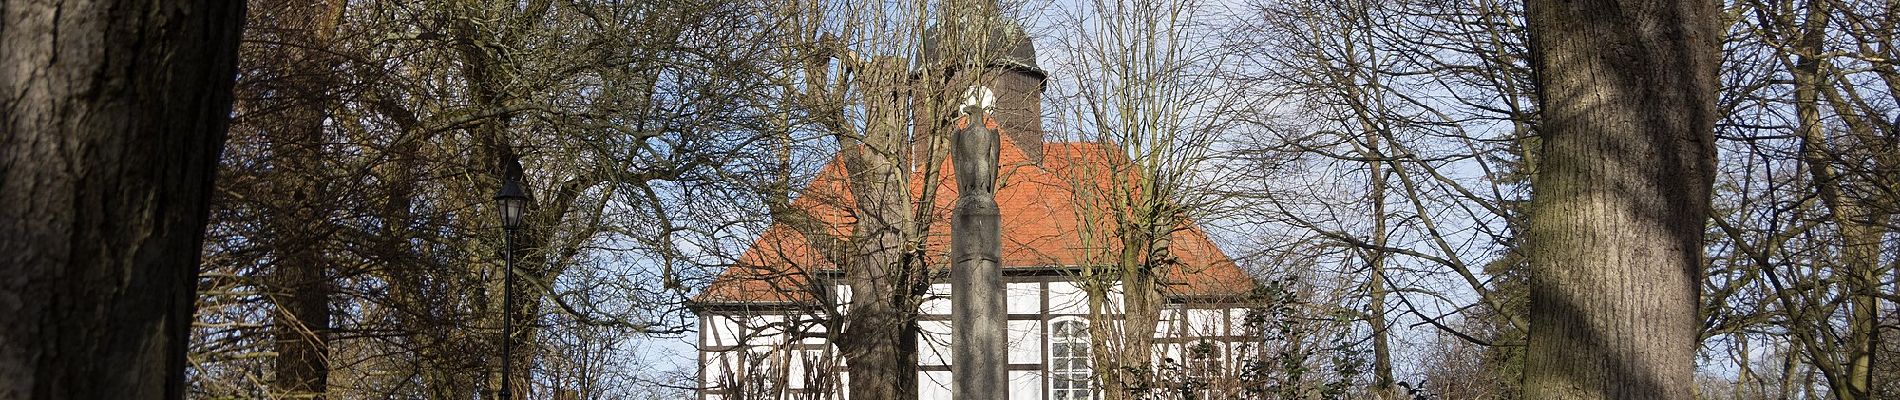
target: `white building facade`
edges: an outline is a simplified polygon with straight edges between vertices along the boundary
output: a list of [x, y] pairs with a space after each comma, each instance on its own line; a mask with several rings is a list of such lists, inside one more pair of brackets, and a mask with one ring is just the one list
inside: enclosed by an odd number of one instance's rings
[[[843, 399], [850, 373], [836, 347], [830, 344], [823, 325], [812, 313], [786, 304], [733, 305], [702, 306], [699, 325], [701, 399]], [[1100, 398], [1092, 360], [1091, 324], [1109, 324], [1111, 332], [1121, 322], [1119, 313], [1091, 318], [1088, 296], [1067, 271], [1053, 268], [1013, 270], [1006, 274], [1009, 316], [1010, 399], [1068, 400]], [[1176, 298], [1163, 309], [1155, 336], [1154, 363], [1179, 367], [1185, 373], [1218, 374], [1238, 367], [1238, 359], [1226, 355], [1245, 353], [1257, 334], [1246, 329], [1246, 319], [1252, 307], [1244, 301], [1201, 301]], [[917, 345], [919, 399], [949, 400], [954, 377], [949, 366], [951, 349], [950, 292], [948, 283], [935, 283], [919, 310]], [[1119, 296], [1110, 296], [1111, 309], [1119, 309]], [[845, 286], [833, 286], [834, 293], [849, 293]]]

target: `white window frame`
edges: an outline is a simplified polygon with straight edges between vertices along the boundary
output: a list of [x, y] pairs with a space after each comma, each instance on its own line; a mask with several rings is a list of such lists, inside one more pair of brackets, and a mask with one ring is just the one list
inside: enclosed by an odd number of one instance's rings
[[[1049, 349], [1047, 349], [1046, 365], [1050, 381], [1048, 389], [1050, 398], [1056, 400], [1090, 400], [1095, 398], [1095, 389], [1093, 384], [1092, 355], [1092, 345], [1089, 335], [1090, 321], [1081, 317], [1068, 316], [1052, 319], [1049, 324]], [[1070, 328], [1065, 330], [1068, 326], [1080, 324], [1079, 329]], [[1066, 350], [1059, 353], [1057, 349]]]

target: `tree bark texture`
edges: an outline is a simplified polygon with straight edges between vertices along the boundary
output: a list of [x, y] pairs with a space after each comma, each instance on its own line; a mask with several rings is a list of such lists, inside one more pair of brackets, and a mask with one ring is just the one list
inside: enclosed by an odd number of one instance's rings
[[[1089, 295], [1092, 343], [1092, 363], [1098, 377], [1103, 400], [1146, 399], [1159, 385], [1156, 379], [1160, 370], [1155, 363], [1159, 357], [1155, 335], [1160, 322], [1160, 313], [1165, 301], [1163, 297], [1164, 283], [1159, 281], [1173, 262], [1170, 235], [1178, 224], [1177, 213], [1163, 198], [1148, 194], [1157, 192], [1152, 182], [1144, 179], [1139, 190], [1113, 188], [1111, 211], [1120, 248], [1105, 271], [1083, 273], [1084, 291]], [[1114, 283], [1121, 284], [1122, 304], [1114, 304], [1110, 301]], [[1119, 321], [1113, 321], [1117, 310], [1120, 315]]]
[[1525, 382], [1527, 399], [1689, 399], [1694, 397], [1694, 358], [1698, 341], [1697, 296], [1703, 258], [1702, 241], [1714, 171], [1714, 132], [1719, 32], [1716, 2], [1696, 0], [1652, 1], [1534, 1], [1526, 4], [1543, 118], [1544, 159], [1535, 178], [1526, 251], [1532, 267], [1531, 322]]
[[0, 399], [182, 399], [185, 353], [208, 196], [226, 131], [243, 3], [235, 1], [125, 1], [7, 1], [0, 4], [0, 105], [0, 215], [0, 255], [6, 270], [0, 274]]

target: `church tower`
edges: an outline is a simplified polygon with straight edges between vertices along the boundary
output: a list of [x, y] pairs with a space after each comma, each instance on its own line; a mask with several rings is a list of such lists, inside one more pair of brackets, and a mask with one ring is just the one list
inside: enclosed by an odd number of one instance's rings
[[[991, 98], [994, 106], [991, 114], [1006, 139], [1033, 161], [1040, 162], [1042, 158], [1043, 137], [1041, 95], [1046, 85], [1047, 73], [1037, 65], [1035, 48], [1032, 41], [1020, 24], [999, 18], [982, 37], [982, 42], [957, 45], [945, 42], [942, 27], [930, 29], [922, 45], [922, 67], [936, 73], [920, 75], [942, 80], [943, 96], [953, 96], [950, 100], [959, 100], [968, 95]], [[952, 56], [964, 52], [977, 53], [976, 62], [960, 62], [964, 58]], [[952, 110], [963, 101], [951, 101], [947, 109]], [[954, 113], [945, 113], [943, 119], [953, 118]]]

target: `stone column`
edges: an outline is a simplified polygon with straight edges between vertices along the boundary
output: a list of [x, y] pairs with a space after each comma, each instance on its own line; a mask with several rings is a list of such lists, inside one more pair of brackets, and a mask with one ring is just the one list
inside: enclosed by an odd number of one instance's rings
[[1000, 270], [1000, 217], [994, 196], [1000, 145], [998, 132], [987, 126], [985, 106], [970, 103], [963, 108], [964, 119], [952, 139], [953, 159], [959, 194], [952, 217], [951, 271], [952, 281], [952, 369], [954, 376], [953, 399], [1006, 399], [1008, 394], [1007, 316], [1005, 287]]

